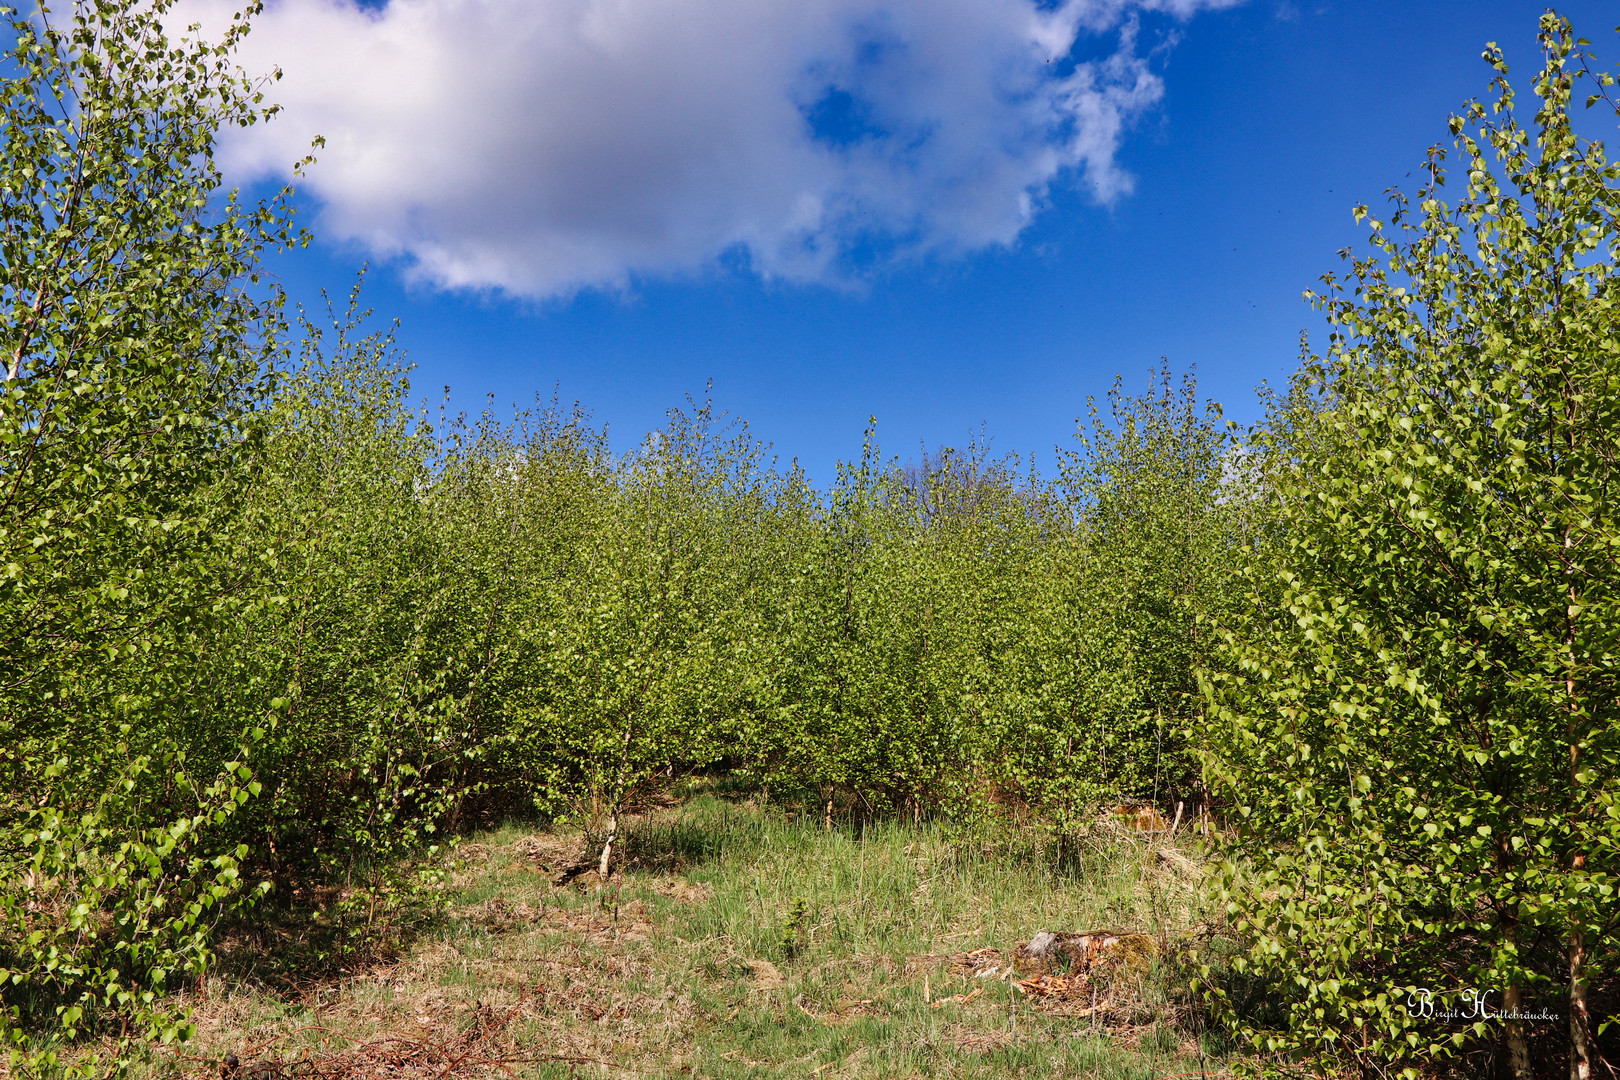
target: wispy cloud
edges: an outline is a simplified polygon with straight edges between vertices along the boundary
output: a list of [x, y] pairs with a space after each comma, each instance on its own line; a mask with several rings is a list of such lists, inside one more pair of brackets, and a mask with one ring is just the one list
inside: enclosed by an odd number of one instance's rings
[[[379, 10], [344, 0], [278, 0], [262, 14], [239, 59], [250, 70], [284, 70], [271, 95], [286, 106], [284, 116], [229, 143], [226, 160], [239, 176], [282, 175], [319, 133], [327, 142], [304, 185], [321, 203], [320, 231], [408, 261], [415, 275], [444, 287], [492, 288], [537, 299], [591, 287], [623, 287], [635, 277], [690, 274], [730, 257], [769, 277], [837, 283], [893, 261], [1012, 243], [1042, 204], [1051, 184], [1073, 177], [1104, 203], [1128, 194], [1131, 180], [1115, 160], [1125, 130], [1164, 93], [1135, 39], [1138, 13], [1154, 9], [1181, 18], [1234, 0], [850, 0], [393, 0]], [[213, 24], [235, 0], [185, 0], [180, 15]], [[1107, 38], [1104, 57], [1076, 64], [1069, 59], [1082, 36]]]

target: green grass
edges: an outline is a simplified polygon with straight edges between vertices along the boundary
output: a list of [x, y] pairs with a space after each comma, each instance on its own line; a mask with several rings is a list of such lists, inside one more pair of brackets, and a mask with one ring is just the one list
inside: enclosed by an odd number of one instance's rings
[[[200, 1067], [228, 1052], [277, 1060], [344, 1053], [387, 1034], [428, 1046], [478, 1045], [455, 1069], [476, 1073], [478, 1060], [501, 1058], [516, 1076], [613, 1075], [657, 1077], [1104, 1077], [1139, 1080], [1201, 1071], [1199, 1048], [1163, 967], [1114, 992], [1120, 1007], [1089, 1016], [1018, 993], [1005, 978], [976, 979], [953, 971], [951, 958], [987, 945], [1009, 952], [1041, 930], [1120, 929], [1149, 933], [1170, 950], [1208, 915], [1197, 855], [1164, 840], [1104, 829], [1058, 853], [1036, 833], [1005, 829], [970, 832], [894, 822], [836, 827], [699, 793], [678, 806], [631, 821], [625, 839], [626, 866], [607, 885], [555, 888], [550, 875], [581, 849], [578, 836], [508, 826], [462, 845], [442, 916], [425, 925], [397, 958], [358, 966], [341, 976], [272, 985], [250, 975], [214, 979], [198, 1005], [199, 1039], [188, 1051]], [[161, 1073], [175, 1060], [158, 1053], [152, 1063]], [[982, 989], [966, 1004], [940, 1000]]]

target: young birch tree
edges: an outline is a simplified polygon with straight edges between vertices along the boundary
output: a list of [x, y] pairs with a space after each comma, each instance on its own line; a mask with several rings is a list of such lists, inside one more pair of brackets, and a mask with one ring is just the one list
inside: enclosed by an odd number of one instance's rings
[[[1259, 1047], [1288, 1053], [1332, 1049], [1369, 1070], [1415, 1072], [1426, 1059], [1496, 1049], [1520, 1079], [1534, 1070], [1524, 1014], [1562, 1014], [1571, 1080], [1593, 1077], [1599, 1057], [1589, 985], [1620, 959], [1620, 359], [1620, 189], [1602, 144], [1577, 136], [1570, 100], [1588, 59], [1565, 21], [1544, 16], [1533, 128], [1521, 127], [1501, 51], [1489, 47], [1496, 101], [1471, 104], [1450, 122], [1467, 176], [1460, 203], [1442, 202], [1444, 150], [1435, 149], [1415, 205], [1396, 193], [1389, 223], [1371, 219], [1373, 253], [1315, 298], [1335, 328], [1326, 358], [1314, 358], [1303, 378], [1318, 402], [1315, 415], [1275, 426], [1267, 439], [1284, 525], [1274, 558], [1255, 567], [1256, 609], [1282, 587], [1270, 614], [1227, 629], [1224, 662], [1204, 674], [1216, 724], [1214, 765], [1260, 875], [1231, 897], [1236, 924], [1254, 938], [1248, 966], [1278, 987], [1287, 1023], [1272, 1026], [1230, 1017]], [[1447, 1024], [1440, 1002], [1473, 1016]]]
[[[191, 681], [191, 636], [239, 603], [224, 507], [208, 495], [251, 446], [279, 320], [276, 301], [248, 287], [262, 250], [294, 239], [285, 200], [248, 206], [227, 195], [212, 157], [221, 127], [258, 123], [271, 113], [230, 57], [248, 22], [240, 15], [217, 44], [174, 33], [168, 0], [100, 0], [64, 6], [0, 7], [6, 43], [0, 71], [0, 1009], [0, 1031], [19, 1070], [56, 1068], [54, 1040], [99, 1027], [129, 1040], [183, 1037], [184, 1016], [167, 997], [175, 978], [199, 973], [207, 959], [207, 922], [238, 889], [238, 849], [219, 828], [256, 789], [241, 758], [193, 770], [173, 732], [189, 721], [182, 693]], [[208, 718], [229, 759], [266, 714], [264, 702], [249, 714]]]

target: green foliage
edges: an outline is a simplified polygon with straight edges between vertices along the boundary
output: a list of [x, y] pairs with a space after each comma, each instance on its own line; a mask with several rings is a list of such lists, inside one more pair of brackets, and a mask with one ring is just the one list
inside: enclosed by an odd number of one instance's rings
[[973, 537], [987, 517], [986, 507], [971, 504], [976, 494], [998, 500], [1005, 491], [976, 475], [983, 462], [946, 454], [941, 465], [908, 483], [898, 467], [881, 468], [870, 434], [861, 464], [845, 466], [827, 504], [814, 506], [795, 523], [803, 539], [792, 551], [774, 629], [779, 648], [773, 708], [757, 718], [749, 751], [768, 781], [817, 787], [825, 803], [840, 789], [874, 807], [937, 801], [950, 776], [961, 773], [967, 693], [974, 663], [970, 650], [977, 621], [972, 607]]
[[786, 959], [792, 959], [798, 955], [802, 948], [804, 938], [810, 926], [811, 915], [807, 900], [796, 896], [784, 922], [779, 944], [781, 953]]
[[[1200, 714], [1192, 668], [1205, 655], [1197, 621], [1230, 602], [1234, 544], [1249, 495], [1228, 471], [1229, 445], [1216, 406], [1199, 407], [1190, 373], [1176, 392], [1167, 367], [1159, 372], [1157, 394], [1135, 398], [1111, 392], [1112, 425], [1092, 406], [1092, 431], [1060, 462], [1060, 504], [1049, 504], [1009, 546], [1031, 561], [1008, 576], [1028, 584], [1012, 604], [990, 600], [990, 609], [1007, 612], [996, 634], [1004, 644], [995, 681], [1004, 696], [989, 738], [1003, 753], [995, 766], [998, 778], [1062, 824], [1082, 820], [1104, 801], [1191, 791], [1197, 772], [1188, 748], [1189, 728]], [[1074, 525], [1055, 529], [1054, 514]]]
[[745, 682], [740, 667], [753, 637], [747, 529], [759, 513], [768, 479], [758, 468], [759, 449], [743, 429], [720, 429], [707, 403], [690, 413], [674, 409], [669, 424], [624, 460], [613, 460], [576, 417], [563, 424], [549, 417], [521, 452], [507, 454], [507, 490], [496, 497], [509, 505], [527, 564], [521, 574], [521, 657], [505, 680], [513, 692], [503, 704], [505, 756], [514, 768], [533, 777], [530, 786], [539, 806], [581, 814], [608, 844], [616, 831], [618, 815], [679, 768], [703, 766], [722, 756], [718, 731]]
[[1190, 791], [1196, 772], [1184, 738], [1196, 709], [1191, 664], [1199, 649], [1196, 615], [1214, 608], [1231, 572], [1230, 537], [1248, 497], [1225, 471], [1228, 448], [1216, 411], [1199, 412], [1191, 378], [1174, 394], [1165, 371], [1157, 394], [1135, 399], [1114, 391], [1112, 424], [1093, 411], [1093, 432], [1063, 460], [1057, 484], [970, 445], [912, 466], [882, 465], [870, 432], [861, 463], [845, 466], [828, 500], [781, 499], [788, 550], [759, 558], [786, 567], [763, 622], [771, 639], [770, 694], [750, 720], [747, 761], [772, 787], [813, 789], [829, 818], [841, 791], [869, 811], [898, 806], [969, 816], [1012, 809], [1064, 829], [1083, 821], [1105, 801]]
[[253, 828], [270, 843], [268, 866], [284, 890], [310, 873], [351, 876], [355, 865], [381, 864], [429, 834], [458, 792], [467, 689], [479, 662], [465, 647], [472, 613], [463, 606], [467, 573], [450, 549], [460, 531], [455, 508], [429, 496], [429, 463], [441, 453], [433, 431], [404, 404], [408, 386], [388, 333], [363, 333], [357, 286], [346, 313], [323, 327], [304, 317], [301, 360], [283, 376], [266, 419], [267, 435], [244, 490], [229, 493], [242, 502], [239, 536], [257, 556], [254, 589], [269, 601], [204, 644], [223, 695], [278, 703], [274, 723], [259, 753], [270, 791], [252, 811]]
[[1247, 968], [1270, 984], [1287, 1020], [1274, 1026], [1226, 1011], [1256, 1048], [1286, 1056], [1328, 1050], [1383, 1074], [1498, 1043], [1519, 1076], [1531, 1070], [1523, 1025], [1512, 1019], [1439, 1022], [1408, 1006], [1421, 987], [1466, 1013], [1469, 991], [1490, 991], [1493, 1009], [1545, 1008], [1569, 1021], [1572, 1076], [1587, 1076], [1594, 1065], [1587, 983], [1614, 968], [1620, 946], [1620, 720], [1617, 691], [1620, 382], [1618, 177], [1601, 144], [1577, 138], [1569, 110], [1578, 47], [1567, 24], [1550, 14], [1540, 24], [1546, 64], [1533, 83], [1539, 101], [1533, 130], [1520, 127], [1500, 52], [1486, 52], [1498, 72], [1495, 103], [1471, 105], [1451, 122], [1468, 180], [1456, 207], [1441, 201], [1444, 150], [1434, 149], [1415, 206], [1396, 193], [1389, 223], [1371, 220], [1373, 253], [1352, 263], [1353, 293], [1331, 276], [1318, 300], [1335, 328], [1326, 359], [1312, 357], [1288, 409], [1257, 441], [1280, 508], [1280, 528], [1251, 569], [1251, 617], [1227, 622], [1221, 661], [1204, 672], [1215, 724], [1213, 768], [1244, 832], [1242, 853], [1262, 871], [1250, 887], [1230, 889], [1232, 915], [1255, 942]]
[[632, 454], [616, 457], [577, 409], [522, 413], [515, 424], [455, 421], [435, 432], [405, 406], [406, 385], [386, 335], [363, 336], [355, 301], [321, 334], [306, 324], [305, 356], [279, 387], [244, 516], [265, 603], [212, 646], [241, 694], [283, 702], [259, 756], [275, 782], [252, 816], [279, 879], [317, 865], [326, 874], [384, 861], [478, 806], [581, 816], [608, 847], [621, 814], [685, 771], [716, 766], [741, 768], [777, 791], [812, 791], [818, 803], [976, 814], [1011, 799], [1038, 816], [1075, 823], [1105, 799], [1149, 796], [1190, 780], [1183, 744], [1195, 601], [1217, 580], [1223, 436], [1190, 395], [1117, 400], [1120, 433], [1104, 425], [1066, 464], [1064, 491], [971, 448], [911, 469], [879, 464], [875, 444], [824, 498], [797, 472], [766, 467], [763, 447], [703, 404], [679, 411]]
[[[150, 826], [130, 812], [128, 798], [155, 768], [145, 756], [132, 759], [113, 787], [82, 813], [65, 813], [54, 805], [24, 811], [9, 827], [9, 839], [28, 855], [25, 864], [9, 868], [24, 891], [0, 894], [0, 911], [9, 943], [6, 972], [15, 1000], [7, 1019], [14, 1065], [45, 1069], [59, 1062], [55, 1052], [32, 1053], [27, 1028], [32, 1013], [49, 1006], [62, 1038], [73, 1039], [82, 1027], [103, 1026], [110, 1017], [123, 1018], [145, 1040], [171, 1041], [186, 1037], [192, 1029], [169, 998], [179, 979], [201, 975], [208, 961], [208, 936], [222, 908], [241, 902], [239, 860], [248, 853], [245, 846], [222, 851], [212, 836], [259, 787], [246, 765], [231, 763], [222, 777], [204, 788], [196, 788], [177, 756], [158, 763], [176, 784], [189, 788], [198, 813]], [[68, 764], [64, 758], [45, 771], [60, 774]]]
[[68, 17], [3, 8], [10, 45], [0, 86], [0, 347], [0, 800], [0, 1028], [18, 1069], [58, 1065], [52, 1041], [87, 1029], [165, 1041], [186, 1033], [166, 991], [203, 968], [208, 921], [243, 898], [230, 819], [258, 788], [245, 763], [265, 709], [207, 717], [209, 755], [188, 759], [188, 726], [197, 721], [189, 644], [255, 601], [238, 592], [227, 505], [210, 494], [254, 443], [278, 306], [248, 290], [261, 250], [294, 239], [284, 201], [249, 207], [218, 197], [220, 179], [211, 159], [219, 127], [257, 123], [271, 113], [230, 62], [230, 50], [247, 26], [238, 18], [218, 45], [164, 37], [167, 3], [110, 2], [75, 6]]

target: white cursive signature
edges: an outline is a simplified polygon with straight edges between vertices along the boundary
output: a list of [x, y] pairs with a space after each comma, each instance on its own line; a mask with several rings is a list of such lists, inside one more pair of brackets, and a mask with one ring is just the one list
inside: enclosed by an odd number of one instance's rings
[[1423, 1018], [1481, 1020], [1497, 1018], [1501, 1014], [1490, 1006], [1489, 996], [1496, 991], [1465, 988], [1457, 992], [1459, 1007], [1444, 1007], [1436, 1010], [1435, 991], [1430, 988], [1420, 987], [1411, 990], [1406, 996], [1405, 1007], [1409, 1016]]

